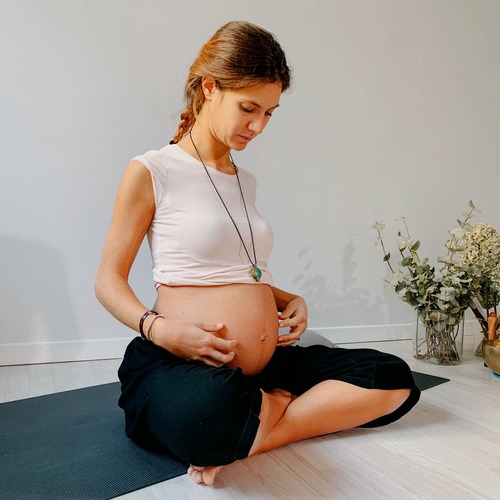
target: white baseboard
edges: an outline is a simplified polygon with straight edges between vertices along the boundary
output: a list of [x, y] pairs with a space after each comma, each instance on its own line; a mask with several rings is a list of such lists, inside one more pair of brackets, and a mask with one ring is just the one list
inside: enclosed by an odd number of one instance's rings
[[115, 339], [80, 340], [49, 342], [0, 344], [0, 366], [63, 362], [81, 361], [103, 359], [111, 359], [122, 358], [127, 345], [131, 341], [131, 337]]
[[[415, 323], [403, 324], [378, 325], [331, 327], [317, 327], [311, 326], [310, 329], [323, 336], [334, 343], [351, 343], [366, 342], [387, 341], [415, 339]], [[480, 333], [477, 320], [465, 320], [464, 335], [474, 335]]]
[[411, 339], [415, 336], [415, 324], [396, 324], [394, 325], [374, 325], [345, 327], [317, 327], [311, 326], [310, 329], [323, 336], [335, 344], [340, 343], [347, 343], [368, 342]]
[[[70, 341], [0, 344], [0, 366], [46, 363], [81, 361], [104, 359], [113, 359], [122, 358], [126, 348], [132, 337], [125, 337], [116, 339], [74, 340]], [[309, 328], [334, 343], [345, 343], [368, 342], [413, 339], [415, 335], [415, 323], [408, 324], [374, 325], [343, 327], [316, 327], [312, 326]], [[477, 320], [465, 321], [465, 334], [477, 334]]]

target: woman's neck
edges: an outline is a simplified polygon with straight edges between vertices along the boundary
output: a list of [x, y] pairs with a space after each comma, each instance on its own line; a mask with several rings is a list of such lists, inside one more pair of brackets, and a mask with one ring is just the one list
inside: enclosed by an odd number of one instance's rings
[[234, 168], [230, 156], [230, 148], [220, 143], [197, 122], [196, 122], [189, 133], [177, 144], [196, 159], [200, 160], [206, 165], [216, 169], [224, 173], [230, 174], [234, 174]]

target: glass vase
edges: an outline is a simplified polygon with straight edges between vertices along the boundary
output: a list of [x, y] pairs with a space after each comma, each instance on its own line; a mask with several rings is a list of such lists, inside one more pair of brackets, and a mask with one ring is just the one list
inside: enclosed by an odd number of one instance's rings
[[454, 325], [448, 325], [441, 329], [436, 321], [423, 320], [417, 315], [415, 345], [415, 358], [439, 365], [455, 365], [460, 364], [463, 356], [464, 316], [462, 313]]

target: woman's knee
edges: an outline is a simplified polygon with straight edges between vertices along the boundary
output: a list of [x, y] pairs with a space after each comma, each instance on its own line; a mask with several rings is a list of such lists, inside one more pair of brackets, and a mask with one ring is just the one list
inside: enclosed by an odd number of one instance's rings
[[374, 427], [383, 426], [394, 422], [402, 417], [414, 407], [420, 398], [420, 390], [415, 387], [411, 389], [396, 389], [384, 391], [385, 405], [385, 411], [383, 415], [361, 426], [362, 427]]
[[402, 406], [405, 401], [407, 400], [411, 393], [411, 389], [393, 389], [395, 390], [383, 391], [386, 392], [385, 399], [386, 415], [392, 413]]

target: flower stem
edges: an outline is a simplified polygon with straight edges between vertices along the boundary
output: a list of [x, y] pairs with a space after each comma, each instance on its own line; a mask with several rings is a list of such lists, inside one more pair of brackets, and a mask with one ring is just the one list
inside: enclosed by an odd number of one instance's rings
[[484, 317], [480, 310], [474, 305], [470, 307], [470, 308], [474, 314], [480, 325], [482, 330], [483, 334], [487, 335], [488, 330], [487, 321]]

